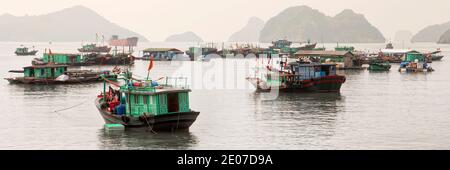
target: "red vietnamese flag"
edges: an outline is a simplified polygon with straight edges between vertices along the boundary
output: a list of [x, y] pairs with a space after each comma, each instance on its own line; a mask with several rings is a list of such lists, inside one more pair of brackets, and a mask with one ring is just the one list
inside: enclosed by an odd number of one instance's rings
[[148, 67], [148, 71], [150, 71], [153, 67], [153, 65], [154, 59], [153, 54], [150, 59], [150, 62]]

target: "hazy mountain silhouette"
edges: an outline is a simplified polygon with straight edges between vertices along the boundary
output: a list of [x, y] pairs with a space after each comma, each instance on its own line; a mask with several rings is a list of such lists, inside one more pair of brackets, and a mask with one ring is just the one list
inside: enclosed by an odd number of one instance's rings
[[412, 42], [437, 42], [440, 38], [446, 31], [450, 29], [450, 22], [446, 22], [448, 23], [439, 24], [428, 26], [425, 28], [421, 30], [413, 37]]
[[194, 33], [190, 31], [186, 32], [179, 34], [172, 35], [168, 37], [165, 41], [166, 42], [203, 42], [203, 41], [199, 36]]
[[448, 30], [441, 36], [440, 37], [437, 43], [444, 44], [450, 44], [450, 29]]
[[83, 6], [75, 6], [47, 14], [35, 16], [15, 16], [8, 14], [0, 15], [0, 41], [57, 41], [68, 42], [72, 41], [76, 42], [83, 41], [90, 41], [94, 40], [97, 32], [100, 39], [103, 34], [105, 37], [105, 41], [109, 39], [113, 35], [118, 35], [121, 37], [128, 37], [135, 36], [139, 38], [139, 41], [149, 41], [141, 35], [110, 22], [92, 10]]
[[250, 18], [246, 26], [244, 27], [240, 30], [236, 32], [231, 35], [228, 41], [231, 42], [257, 42], [259, 38], [259, 34], [262, 29], [264, 26], [264, 21], [256, 17], [251, 17], [253, 18]]
[[370, 24], [363, 15], [354, 13], [352, 10], [345, 10], [333, 17], [327, 16], [319, 11], [306, 6], [297, 6], [288, 8], [269, 20], [261, 31], [259, 40], [262, 42], [270, 42], [274, 40], [285, 38], [295, 41], [306, 41], [309, 39], [315, 42], [324, 42], [367, 43], [378, 43], [385, 42], [385, 39], [379, 30]]

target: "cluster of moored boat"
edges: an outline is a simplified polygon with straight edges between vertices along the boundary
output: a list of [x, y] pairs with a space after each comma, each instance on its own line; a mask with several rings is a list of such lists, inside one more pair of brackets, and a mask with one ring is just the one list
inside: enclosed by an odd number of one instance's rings
[[[129, 68], [120, 69], [118, 65], [122, 64], [127, 65], [134, 64], [130, 62], [116, 62], [113, 70], [109, 71], [75, 70], [68, 70], [70, 66], [77, 66], [80, 61], [90, 61], [95, 65], [105, 64], [91, 58], [97, 58], [104, 53], [112, 58], [117, 57], [117, 53], [109, 54], [111, 47], [89, 44], [77, 50], [89, 53], [87, 59], [81, 59], [79, 55], [71, 55], [49, 52], [44, 54], [41, 60], [33, 62], [32, 66], [25, 67], [21, 70], [12, 70], [13, 73], [23, 73], [22, 77], [5, 78], [11, 83], [32, 84], [63, 84], [97, 82], [103, 82], [103, 90], [97, 97], [95, 104], [106, 123], [105, 128], [125, 127], [130, 128], [142, 128], [152, 131], [167, 131], [188, 130], [200, 113], [190, 108], [189, 99], [190, 90], [187, 86], [187, 79], [164, 77], [157, 80], [135, 78]], [[187, 53], [190, 59], [203, 55], [214, 54], [222, 55], [227, 54], [255, 54], [256, 58], [262, 62], [256, 62], [258, 67], [255, 71], [253, 76], [247, 77], [248, 81], [256, 87], [257, 91], [265, 92], [275, 90], [282, 92], [329, 92], [336, 93], [340, 92], [342, 84], [346, 82], [346, 76], [338, 74], [337, 70], [344, 69], [363, 69], [363, 64], [369, 64], [368, 70], [375, 71], [387, 71], [391, 69], [391, 62], [400, 60], [399, 72], [425, 72], [434, 71], [428, 64], [435, 59], [441, 59], [437, 52], [429, 53], [422, 53], [412, 50], [401, 50], [389, 49], [381, 50], [380, 55], [374, 56], [358, 51], [354, 47], [344, 46], [338, 46], [332, 51], [328, 51], [324, 48], [316, 48], [316, 44], [309, 43], [300, 47], [291, 47], [292, 42], [285, 40], [274, 41], [270, 48], [262, 48], [251, 46], [229, 50], [219, 50], [209, 47], [205, 49], [191, 47]], [[154, 60], [171, 60], [172, 55], [182, 54], [181, 50], [166, 48], [152, 48], [144, 50], [144, 58], [151, 60], [148, 71], [152, 69]], [[130, 51], [126, 55], [132, 55], [132, 47], [137, 40], [127, 39]], [[115, 43], [123, 45], [127, 42], [122, 40]]]

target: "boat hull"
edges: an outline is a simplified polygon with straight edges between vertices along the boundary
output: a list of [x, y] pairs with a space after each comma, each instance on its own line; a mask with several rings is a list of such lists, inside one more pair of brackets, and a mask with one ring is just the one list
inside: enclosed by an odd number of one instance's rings
[[391, 69], [391, 65], [387, 64], [380, 64], [376, 63], [378, 64], [370, 64], [370, 66], [368, 68], [369, 71], [389, 71]]
[[438, 61], [443, 60], [441, 59], [445, 56], [432, 56], [432, 61]]
[[10, 84], [78, 84], [85, 83], [98, 82], [103, 81], [99, 78], [101, 77], [95, 77], [79, 78], [75, 78], [64, 81], [58, 81], [54, 79], [43, 79], [45, 78], [40, 79], [34, 78], [29, 78], [18, 77], [14, 78], [5, 78], [5, 80], [9, 81]]
[[105, 109], [102, 109], [100, 102], [100, 98], [95, 100], [96, 106], [105, 122], [109, 124], [120, 124], [124, 125], [128, 129], [138, 129], [158, 131], [188, 131], [190, 127], [195, 121], [199, 113], [195, 111], [185, 112], [179, 112], [168, 114], [152, 116], [152, 115], [136, 117], [133, 117], [113, 114]]
[[31, 52], [21, 53], [15, 52], [15, 54], [19, 56], [23, 56], [36, 55], [36, 53], [39, 51], [29, 51]]

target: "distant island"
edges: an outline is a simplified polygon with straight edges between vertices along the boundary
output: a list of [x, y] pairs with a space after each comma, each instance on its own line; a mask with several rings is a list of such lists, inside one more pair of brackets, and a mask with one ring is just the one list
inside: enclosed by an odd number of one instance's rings
[[231, 42], [258, 42], [260, 32], [264, 26], [264, 21], [256, 17], [251, 17], [253, 18], [250, 18], [246, 25], [240, 30], [236, 32], [231, 35], [228, 41]]
[[179, 34], [172, 35], [168, 37], [165, 41], [166, 42], [203, 42], [203, 41], [199, 36], [194, 33], [190, 31], [186, 32]]
[[440, 36], [438, 41], [437, 42], [437, 43], [442, 44], [450, 44], [450, 29], [448, 30], [444, 33], [444, 34]]
[[354, 13], [352, 10], [345, 10], [333, 17], [329, 17], [322, 13], [307, 6], [297, 6], [288, 8], [283, 11], [276, 16], [267, 21], [260, 34], [259, 42], [270, 42], [279, 39], [285, 38], [294, 41], [304, 42], [308, 40], [315, 42], [330, 43], [334, 42], [353, 43], [384, 43], [385, 39], [381, 32], [375, 27], [370, 24], [363, 15]]
[[412, 42], [438, 42], [438, 41], [443, 34], [448, 30], [450, 29], [450, 22], [446, 22], [448, 23], [439, 24], [428, 26], [421, 30], [412, 38]]
[[122, 37], [138, 37], [140, 41], [148, 41], [145, 37], [111, 22], [107, 20], [92, 10], [83, 6], [75, 6], [73, 7], [43, 15], [33, 16], [15, 16], [8, 14], [0, 15], [0, 41], [43, 41], [66, 42], [70, 42], [91, 41], [95, 40], [97, 33], [101, 39], [101, 35], [105, 36], [105, 41], [113, 35], [119, 35]]

